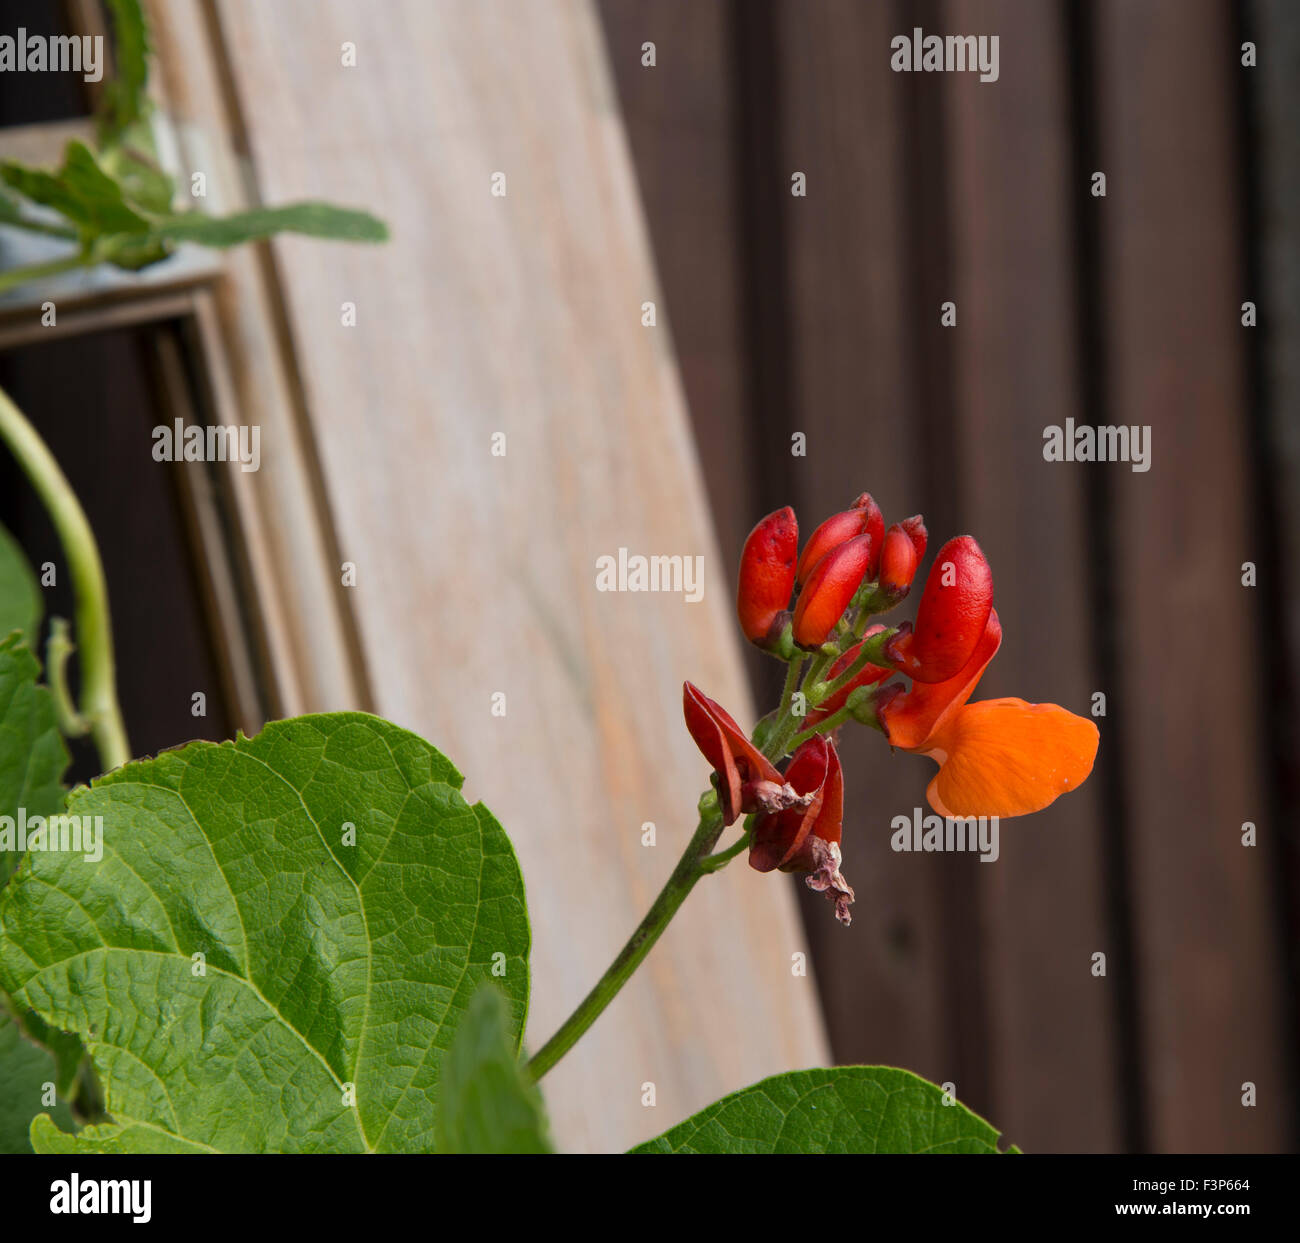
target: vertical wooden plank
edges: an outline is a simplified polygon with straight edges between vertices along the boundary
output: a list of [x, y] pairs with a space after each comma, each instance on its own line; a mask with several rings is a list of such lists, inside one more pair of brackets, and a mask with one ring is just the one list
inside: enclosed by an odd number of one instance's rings
[[[901, 79], [888, 71], [889, 41], [895, 25], [890, 7], [833, 0], [793, 3], [775, 5], [780, 110], [774, 176], [779, 176], [788, 259], [790, 406], [783, 426], [772, 428], [767, 452], [783, 463], [789, 490], [806, 531], [868, 489], [894, 522], [922, 508], [921, 430], [916, 420], [915, 359], [909, 339], [912, 271], [899, 239], [907, 238], [904, 115]], [[879, 736], [863, 728], [842, 730], [841, 751], [846, 773], [845, 871], [858, 892], [853, 927], [846, 931], [829, 918], [822, 898], [807, 894], [804, 907], [837, 1061], [901, 1064], [942, 1082], [954, 1078], [958, 1046], [945, 993], [948, 948], [941, 892], [943, 863], [935, 857], [895, 854], [889, 845], [891, 815], [922, 800], [927, 773], [912, 757], [892, 757]], [[807, 175], [807, 197], [792, 197], [790, 178], [797, 171]], [[790, 435], [807, 435], [807, 457], [790, 457]], [[754, 22], [758, 6], [744, 5], [741, 17]]]
[[[273, 709], [281, 715], [371, 706], [353, 625], [335, 568], [339, 559], [304, 417], [301, 387], [287, 343], [270, 253], [263, 247], [240, 247], [224, 254], [211, 306], [205, 298], [198, 315], [210, 342], [221, 347], [221, 357], [207, 356], [215, 395], [223, 411], [236, 411], [245, 424], [260, 426], [267, 451], [260, 470], [241, 479], [238, 501], [241, 526], [251, 537], [248, 549], [270, 657]], [[215, 49], [205, 0], [148, 0], [150, 28], [158, 54], [150, 88], [159, 106], [155, 124], [164, 163], [186, 187], [193, 172], [203, 172], [207, 194], [204, 208], [215, 215], [247, 208], [256, 188], [250, 184], [237, 101], [231, 97], [227, 71]]]
[[1276, 780], [1271, 820], [1277, 825], [1273, 853], [1283, 905], [1285, 969], [1282, 998], [1289, 1030], [1292, 1148], [1300, 1143], [1300, 1067], [1296, 1051], [1300, 1048], [1300, 826], [1288, 812], [1300, 804], [1300, 421], [1294, 413], [1300, 406], [1300, 131], [1294, 121], [1300, 113], [1300, 9], [1279, 0], [1255, 0], [1246, 8], [1244, 38], [1255, 42], [1260, 58], [1257, 69], [1242, 71], [1249, 92], [1245, 120], [1250, 128], [1251, 236], [1249, 287], [1261, 300], [1261, 330], [1253, 337], [1256, 386], [1257, 467], [1266, 484], [1256, 527], [1267, 567], [1261, 582], [1261, 596], [1268, 606], [1262, 638], [1269, 705], [1268, 736], [1271, 764]]
[[[737, 102], [729, 0], [599, 0], [609, 61], [634, 162], [662, 296], [657, 308], [660, 326], [670, 332], [697, 441], [706, 488], [724, 558], [736, 556], [759, 513], [751, 413], [746, 402], [741, 311], [742, 286], [738, 252], [742, 221], [736, 181]], [[648, 42], [655, 44], [655, 66], [644, 66], [642, 48]]]
[[[954, 290], [959, 325], [951, 332], [957, 370], [954, 413], [966, 520], [995, 569], [996, 604], [1007, 638], [975, 697], [1013, 696], [1061, 705], [1086, 716], [1097, 683], [1092, 660], [1084, 480], [1088, 466], [1044, 462], [1043, 428], [1087, 419], [1079, 398], [1071, 202], [1084, 189], [1072, 184], [1066, 33], [1060, 6], [1023, 6], [1008, 0], [949, 0], [944, 30], [1000, 36], [1000, 79], [986, 84], [970, 73], [946, 75]], [[991, 1115], [1014, 1141], [1031, 1151], [1113, 1151], [1120, 1143], [1113, 983], [1122, 966], [1106, 924], [1100, 776], [1039, 815], [1002, 823], [998, 862], [972, 865], [980, 896], [990, 1025]], [[1092, 976], [1092, 954], [1107, 954], [1108, 976]], [[1106, 763], [1106, 721], [1102, 721], [1102, 764]]]
[[[394, 229], [390, 246], [331, 250], [290, 238], [274, 243], [290, 329], [344, 556], [358, 567], [354, 605], [379, 711], [445, 747], [512, 834], [528, 883], [534, 984], [528, 1042], [543, 1041], [598, 977], [670, 871], [707, 770], [681, 724], [680, 681], [689, 676], [747, 717], [749, 710], [734, 635], [730, 560], [718, 557], [667, 335], [641, 328], [641, 302], [658, 295], [595, 12], [591, 4], [392, 3], [377, 24], [347, 3], [221, 1], [216, 7], [258, 183], [270, 202], [315, 196], [379, 206]], [[821, 1062], [826, 1052], [812, 991], [789, 971], [790, 952], [803, 946], [789, 892], [740, 866], [702, 884], [632, 983], [544, 1085], [561, 1141], [569, 1149], [617, 1149], [658, 1131], [722, 1093], [779, 1070]], [[704, 558], [703, 598], [596, 591], [597, 557], [629, 552]], [[358, 43], [357, 68], [339, 66], [343, 41]], [[357, 327], [340, 327], [342, 302], [357, 304]], [[657, 847], [641, 846], [644, 822], [657, 825]], [[507, 456], [491, 454], [496, 431], [507, 433]], [[506, 716], [492, 715], [492, 693], [506, 693]], [[491, 195], [493, 173], [506, 174], [506, 196]], [[645, 1083], [656, 1085], [656, 1107], [642, 1106]]]
[[[1278, 997], [1279, 957], [1268, 853], [1241, 845], [1242, 823], [1251, 820], [1266, 837], [1277, 829], [1265, 822], [1253, 592], [1241, 585], [1242, 562], [1256, 559], [1247, 517], [1255, 490], [1248, 466], [1241, 316], [1242, 282], [1235, 101], [1240, 63], [1226, 5], [1212, 0], [1164, 0], [1135, 6], [1106, 0], [1095, 9], [1102, 170], [1108, 177], [1107, 197], [1100, 201], [1109, 385], [1106, 423], [1152, 427], [1152, 458], [1146, 474], [1108, 465], [1116, 533], [1120, 681], [1110, 700], [1122, 718], [1137, 898], [1139, 966], [1152, 1147], [1160, 1151], [1276, 1150], [1284, 1141], [1285, 1100]], [[1256, 1085], [1257, 1104], [1243, 1108], [1243, 1083]]]

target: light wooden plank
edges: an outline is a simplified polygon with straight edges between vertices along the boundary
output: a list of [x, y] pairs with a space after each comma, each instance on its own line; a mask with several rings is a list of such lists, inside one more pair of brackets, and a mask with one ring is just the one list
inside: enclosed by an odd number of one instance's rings
[[[261, 470], [242, 477], [235, 496], [261, 609], [272, 684], [267, 688], [282, 715], [369, 705], [369, 700], [351, 618], [340, 586], [332, 528], [304, 421], [302, 394], [287, 341], [276, 276], [266, 247], [243, 247], [224, 254], [212, 297], [200, 301], [199, 327], [206, 341], [206, 367], [223, 420], [260, 426], [265, 449]], [[149, 4], [152, 38], [158, 52], [151, 87], [159, 105], [154, 124], [163, 164], [177, 176], [183, 196], [195, 171], [204, 173], [207, 196], [194, 204], [216, 214], [238, 210], [257, 201], [242, 143], [242, 120], [203, 0], [168, 0]]]
[[[596, 20], [589, 4], [391, 3], [380, 20], [345, 3], [221, 1], [217, 7], [259, 186], [268, 202], [316, 195], [381, 208], [395, 239], [378, 251], [285, 239], [274, 250], [343, 557], [358, 566], [353, 601], [378, 710], [445, 747], [514, 836], [529, 885], [535, 989], [528, 1038], [536, 1047], [589, 988], [670, 870], [706, 772], [680, 721], [680, 682], [687, 676], [748, 715], [730, 602], [735, 549], [722, 558], [711, 535], [668, 333], [640, 327], [640, 303], [658, 293]], [[805, 947], [787, 890], [739, 866], [703, 884], [632, 984], [545, 1085], [560, 1139], [569, 1149], [618, 1149], [660, 1130], [719, 1095], [771, 1072], [820, 1062], [826, 1057], [811, 981], [791, 975], [791, 954]], [[679, 594], [602, 594], [595, 590], [595, 558], [619, 551], [705, 557], [704, 601], [688, 605]], [[357, 304], [357, 327], [340, 327], [341, 303]], [[340, 45], [356, 42], [358, 66], [340, 66]], [[659, 826], [654, 850], [639, 844], [644, 821]], [[490, 715], [493, 691], [508, 695], [506, 717]], [[492, 457], [491, 435], [508, 434], [508, 456]], [[496, 171], [507, 174], [507, 197], [489, 194]], [[643, 1084], [656, 1084], [656, 1107], [642, 1106]]]

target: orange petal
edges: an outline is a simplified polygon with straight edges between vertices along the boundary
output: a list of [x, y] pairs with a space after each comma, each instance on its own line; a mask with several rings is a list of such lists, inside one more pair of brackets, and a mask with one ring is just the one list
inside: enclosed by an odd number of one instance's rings
[[1053, 704], [1030, 704], [1014, 697], [970, 703], [949, 716], [941, 729], [932, 734], [925, 752], [940, 762], [940, 770], [928, 785], [927, 797], [932, 809], [944, 816], [995, 816], [1006, 818], [1037, 812], [1082, 783], [1092, 770], [1100, 736], [1094, 723]]

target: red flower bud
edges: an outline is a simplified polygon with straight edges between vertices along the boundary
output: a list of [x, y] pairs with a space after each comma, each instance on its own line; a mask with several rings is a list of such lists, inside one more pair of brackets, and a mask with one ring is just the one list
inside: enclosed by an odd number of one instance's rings
[[716, 775], [719, 800], [725, 824], [730, 825], [742, 813], [764, 810], [781, 803], [785, 782], [771, 762], [753, 745], [733, 718], [714, 701], [705, 696], [691, 682], [685, 682], [683, 698], [684, 716], [689, 732]]
[[848, 510], [835, 514], [820, 525], [809, 539], [799, 559], [796, 574], [796, 581], [801, 587], [819, 561], [835, 547], [859, 535], [870, 535], [872, 552], [865, 577], [874, 578], [884, 531], [884, 520], [879, 508], [869, 494], [863, 492]]
[[749, 861], [754, 870], [767, 872], [777, 868], [789, 872], [809, 872], [816, 866], [810, 836], [817, 836], [828, 845], [839, 843], [842, 831], [843, 799], [842, 771], [834, 745], [819, 734], [803, 744], [795, 753], [787, 767], [784, 780], [799, 794], [812, 796], [806, 807], [794, 806], [774, 813], [759, 815], [754, 822]]
[[928, 534], [922, 516], [918, 514], [904, 520], [900, 525], [912, 541], [916, 551], [918, 565], [924, 557], [928, 542]]
[[[804, 729], [812, 728], [843, 706], [852, 692], [860, 687], [873, 685], [895, 672], [892, 668], [879, 666], [867, 663], [846, 686], [833, 694], [807, 716], [803, 724]], [[848, 649], [832, 665], [824, 680], [831, 683], [847, 671], [858, 658], [866, 640], [886, 629], [883, 624], [874, 624], [866, 631], [863, 640]]]
[[737, 600], [737, 611], [742, 631], [751, 642], [765, 645], [779, 636], [773, 633], [784, 627], [782, 614], [788, 607], [795, 580], [795, 568], [798, 544], [798, 527], [794, 510], [787, 506], [766, 516], [753, 529], [747, 539], [741, 556]]
[[916, 540], [901, 524], [893, 524], [884, 537], [880, 560], [878, 586], [896, 601], [900, 601], [908, 593], [919, 562]]
[[992, 572], [977, 542], [969, 535], [952, 539], [941, 548], [929, 574], [914, 628], [902, 627], [898, 636], [887, 645], [886, 653], [897, 669], [921, 683], [942, 683], [957, 674], [967, 663], [985, 631], [993, 602]]
[[862, 534], [838, 545], [819, 560], [808, 577], [795, 609], [793, 623], [794, 642], [805, 648], [816, 648], [824, 643], [844, 613], [867, 573], [873, 552], [873, 537], [869, 534]]

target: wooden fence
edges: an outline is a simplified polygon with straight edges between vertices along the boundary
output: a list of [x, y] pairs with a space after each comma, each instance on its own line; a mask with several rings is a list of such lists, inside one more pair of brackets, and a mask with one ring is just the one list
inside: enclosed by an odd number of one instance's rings
[[[888, 752], [877, 735], [846, 737], [846, 860], [861, 914], [847, 934], [812, 900], [804, 911], [836, 1059], [900, 1064], [947, 1082], [1028, 1150], [1242, 1151], [1292, 1147], [1295, 1137], [1296, 726], [1294, 717], [1296, 497], [1295, 328], [1295, 150], [1296, 14], [1269, 2], [1238, 8], [1213, 0], [1025, 4], [1008, 0], [884, 3], [843, 0], [601, 0], [600, 7], [724, 558], [761, 514], [788, 501], [811, 524], [868, 488], [893, 520], [924, 510], [933, 541], [969, 529], [991, 559], [1006, 639], [980, 693], [1058, 702], [1084, 714], [1104, 694], [1101, 753], [1090, 783], [1037, 817], [1004, 824], [999, 861], [891, 852], [889, 819], [922, 803], [927, 763]], [[927, 33], [1000, 35], [1000, 74], [889, 72], [891, 38], [919, 27]], [[1044, 430], [1067, 423], [1149, 427], [1150, 466], [1044, 462]], [[752, 660], [759, 703], [773, 698], [773, 671]], [[1262, 67], [1243, 66], [1243, 42], [1255, 41]], [[956, 326], [941, 325], [942, 303], [956, 303]], [[1243, 302], [1257, 304], [1257, 327], [1243, 325]], [[791, 455], [793, 433], [806, 435], [807, 457]]]

